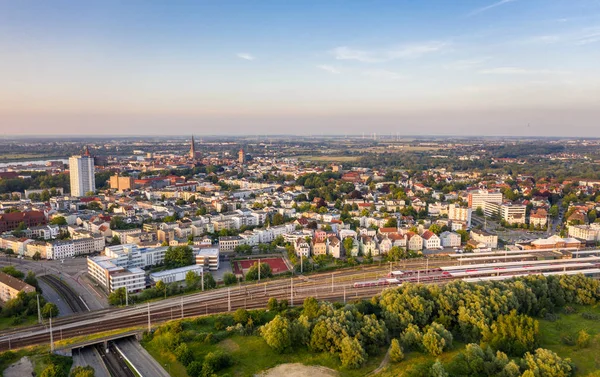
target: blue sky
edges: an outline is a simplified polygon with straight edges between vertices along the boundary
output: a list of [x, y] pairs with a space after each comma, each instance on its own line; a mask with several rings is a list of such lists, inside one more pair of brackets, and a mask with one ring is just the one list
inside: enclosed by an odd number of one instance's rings
[[56, 1], [0, 0], [0, 123], [3, 133], [126, 134], [260, 134], [272, 133], [327, 134], [369, 133], [432, 134], [600, 136], [600, 0], [336, 1]]

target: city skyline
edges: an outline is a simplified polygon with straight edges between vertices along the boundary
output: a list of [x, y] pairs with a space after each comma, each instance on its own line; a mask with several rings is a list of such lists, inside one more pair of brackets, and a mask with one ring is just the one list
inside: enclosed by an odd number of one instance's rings
[[600, 2], [592, 0], [564, 1], [517, 0], [445, 2], [438, 0], [412, 4], [408, 2], [302, 2], [286, 4], [269, 1], [251, 3], [228, 1], [217, 4], [189, 2], [167, 5], [159, 2], [97, 3], [63, 2], [48, 4], [33, 1], [0, 3], [0, 46], [5, 53], [0, 63], [0, 121], [4, 135], [71, 134], [159, 135], [346, 134], [388, 134], [413, 135], [423, 131], [431, 135], [555, 136], [600, 136], [596, 121], [600, 115], [600, 73], [595, 63], [600, 59]]

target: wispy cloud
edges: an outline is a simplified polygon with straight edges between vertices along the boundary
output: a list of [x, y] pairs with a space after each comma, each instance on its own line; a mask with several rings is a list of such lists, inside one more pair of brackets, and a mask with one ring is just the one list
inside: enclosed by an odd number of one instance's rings
[[242, 59], [251, 61], [256, 59], [256, 57], [248, 53], [237, 53], [237, 57]]
[[446, 48], [449, 44], [445, 42], [435, 41], [409, 44], [380, 50], [362, 50], [344, 46], [337, 47], [330, 52], [338, 60], [352, 60], [369, 63], [373, 63], [384, 62], [399, 59], [409, 59], [418, 58], [427, 54], [437, 52]]
[[600, 27], [589, 27], [581, 29], [554, 35], [543, 35], [535, 36], [524, 39], [521, 43], [526, 44], [545, 44], [564, 43], [568, 43], [580, 46], [600, 42]]
[[466, 59], [462, 60], [458, 60], [444, 64], [443, 67], [449, 70], [466, 70], [475, 68], [480, 66], [491, 58], [487, 57], [481, 57], [483, 58]]
[[370, 70], [363, 72], [363, 75], [374, 78], [380, 79], [395, 80], [404, 79], [407, 77], [395, 72], [381, 69], [381, 70], [377, 69], [379, 70]]
[[561, 36], [557, 35], [537, 35], [539, 36], [534, 36], [526, 39], [522, 42], [525, 44], [551, 44], [559, 42], [563, 39]]
[[342, 72], [338, 69], [330, 65], [317, 65], [316, 67], [327, 72], [334, 74], [341, 74]]
[[473, 16], [487, 11], [505, 4], [517, 1], [518, 0], [501, 0], [494, 3], [484, 7], [476, 9], [469, 13], [467, 16]]
[[572, 72], [565, 71], [542, 69], [530, 69], [518, 67], [496, 67], [478, 71], [480, 74], [497, 75], [567, 75]]
[[579, 35], [576, 39], [575, 43], [578, 45], [585, 45], [600, 42], [600, 28], [595, 28], [597, 29], [588, 29]]

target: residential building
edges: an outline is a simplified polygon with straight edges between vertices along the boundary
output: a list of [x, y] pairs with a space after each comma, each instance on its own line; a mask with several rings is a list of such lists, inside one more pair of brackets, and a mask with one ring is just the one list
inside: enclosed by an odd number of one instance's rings
[[208, 246], [202, 246], [198, 249], [194, 249], [195, 261], [196, 265], [204, 266], [204, 268], [211, 271], [215, 271], [219, 269], [220, 261], [219, 263], [220, 257], [219, 259], [220, 253], [219, 248], [215, 246], [210, 245]]
[[496, 249], [498, 245], [498, 236], [490, 233], [483, 230], [473, 229], [470, 233], [471, 239], [478, 243], [484, 243], [487, 248]]
[[312, 252], [314, 256], [322, 255], [326, 255], [327, 253], [327, 244], [326, 239], [318, 238], [313, 238]]
[[296, 253], [296, 254], [299, 258], [300, 256], [309, 257], [310, 255], [310, 243], [303, 237], [298, 237], [295, 242], [294, 245]]
[[40, 211], [29, 211], [25, 212], [15, 212], [0, 214], [0, 233], [12, 231], [18, 228], [21, 223], [24, 223], [25, 228], [29, 228], [47, 224], [47, 219], [44, 213]]
[[442, 248], [443, 247], [460, 247], [461, 245], [461, 237], [459, 234], [452, 232], [447, 231], [442, 233], [441, 232], [440, 239]]
[[14, 277], [3, 272], [0, 272], [0, 301], [6, 302], [16, 297], [20, 291], [21, 292], [30, 293], [35, 292], [35, 288], [21, 280]]
[[69, 160], [70, 185], [71, 189], [71, 196], [78, 197], [84, 196], [89, 192], [96, 192], [94, 169], [94, 159], [90, 154], [87, 146], [83, 155], [70, 157]]
[[335, 258], [340, 258], [342, 255], [341, 241], [335, 236], [334, 237], [333, 235], [328, 237], [327, 241], [328, 245], [328, 254], [332, 255]]
[[503, 200], [503, 194], [498, 191], [479, 190], [474, 192], [470, 192], [468, 195], [468, 202], [469, 208], [476, 210], [478, 208], [484, 208], [484, 202], [488, 202], [500, 204]]
[[450, 204], [448, 211], [448, 218], [449, 220], [465, 222], [467, 224], [467, 228], [471, 226], [471, 218], [472, 208], [462, 207], [457, 204]]
[[548, 221], [548, 213], [545, 209], [541, 208], [538, 209], [531, 212], [529, 221], [531, 225], [538, 227], [544, 227], [547, 225]]
[[600, 223], [594, 223], [590, 225], [568, 225], [568, 236], [583, 240], [583, 241], [590, 242], [600, 241]]
[[128, 177], [120, 176], [116, 174], [110, 177], [110, 187], [111, 189], [115, 189], [120, 192], [126, 191], [127, 190], [131, 190], [135, 188], [135, 181], [133, 177]]
[[436, 234], [431, 231], [428, 230], [424, 232], [421, 236], [423, 240], [423, 248], [431, 250], [436, 249], [440, 249], [441, 247], [441, 243], [440, 239]]
[[417, 234], [409, 231], [406, 234], [407, 241], [406, 246], [407, 244], [407, 249], [413, 251], [419, 251], [423, 249], [423, 238]]
[[223, 237], [219, 237], [219, 250], [222, 252], [233, 252], [237, 246], [238, 246], [243, 243], [243, 238], [239, 236], [221, 236]]

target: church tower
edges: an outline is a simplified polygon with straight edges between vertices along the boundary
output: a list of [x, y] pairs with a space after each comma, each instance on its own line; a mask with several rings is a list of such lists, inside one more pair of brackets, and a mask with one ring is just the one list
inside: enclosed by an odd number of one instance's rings
[[195, 145], [194, 136], [192, 135], [190, 150], [189, 155], [190, 159], [194, 159], [196, 158], [196, 154]]
[[244, 164], [246, 161], [246, 156], [244, 151], [242, 147], [238, 153], [238, 161], [240, 164]]

